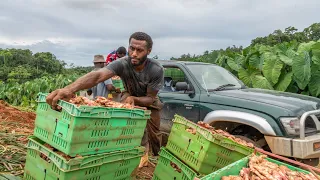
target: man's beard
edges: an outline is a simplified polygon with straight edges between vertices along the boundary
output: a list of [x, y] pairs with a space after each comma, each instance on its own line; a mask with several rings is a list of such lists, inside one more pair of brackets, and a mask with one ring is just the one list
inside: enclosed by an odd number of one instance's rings
[[136, 67], [137, 66], [139, 66], [143, 64], [147, 59], [147, 55], [146, 55], [140, 59], [139, 60], [138, 58], [139, 62], [138, 64], [132, 64], [131, 59], [132, 59], [130, 56], [130, 61], [132, 65]]

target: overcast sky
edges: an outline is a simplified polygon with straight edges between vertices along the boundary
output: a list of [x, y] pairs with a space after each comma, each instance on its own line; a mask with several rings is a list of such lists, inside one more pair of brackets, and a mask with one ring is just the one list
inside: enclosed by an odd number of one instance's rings
[[234, 45], [248, 46], [251, 40], [259, 36], [265, 36], [277, 29], [283, 29], [289, 26], [293, 26], [301, 30], [316, 22], [320, 22], [320, 0], [314, 0], [193, 0], [49, 0], [1, 0], [0, 11], [0, 48], [28, 48], [34, 52], [52, 52], [60, 59], [76, 65], [91, 65], [94, 54], [107, 55], [110, 51], [120, 46], [128, 47], [128, 38], [134, 31], [144, 31], [153, 37], [154, 45], [151, 56], [157, 55], [161, 59], [168, 59], [172, 57], [178, 57], [183, 54], [201, 54], [206, 50], [212, 50]]

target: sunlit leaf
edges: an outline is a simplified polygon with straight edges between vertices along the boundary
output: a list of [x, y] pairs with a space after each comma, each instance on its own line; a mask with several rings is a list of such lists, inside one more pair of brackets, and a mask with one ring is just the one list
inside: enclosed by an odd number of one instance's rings
[[268, 89], [273, 90], [273, 88], [269, 81], [264, 77], [260, 75], [256, 75], [258, 76], [255, 76], [255, 80], [253, 82], [253, 87], [255, 88]]
[[292, 68], [293, 70], [294, 76], [298, 85], [300, 89], [304, 89], [308, 84], [310, 80], [311, 76], [311, 61], [309, 53], [305, 51], [301, 54], [298, 55], [294, 60]]
[[316, 97], [320, 95], [320, 71], [317, 72], [313, 74], [312, 74], [309, 84], [308, 83], [309, 90], [311, 94], [311, 95]]
[[288, 73], [284, 73], [280, 76], [279, 81], [275, 86], [275, 90], [282, 91], [286, 91], [286, 90], [290, 84], [292, 80], [293, 71], [292, 73], [292, 71]]
[[279, 59], [278, 59], [276, 55], [271, 53], [264, 53], [263, 55], [264, 59], [263, 72], [263, 74], [268, 80], [271, 84], [276, 84], [278, 81], [279, 77], [281, 73], [281, 70], [283, 66], [283, 62]]

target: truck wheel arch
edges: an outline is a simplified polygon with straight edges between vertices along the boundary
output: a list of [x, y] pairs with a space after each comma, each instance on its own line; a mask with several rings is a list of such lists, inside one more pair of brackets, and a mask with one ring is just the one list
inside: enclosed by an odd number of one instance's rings
[[275, 132], [271, 126], [267, 121], [267, 120], [259, 116], [252, 114], [244, 112], [227, 110], [218, 110], [210, 112], [206, 115], [203, 121], [204, 122], [214, 126], [215, 123], [222, 122], [235, 123], [242, 124], [253, 127], [259, 131], [264, 135], [272, 136], [276, 136]]

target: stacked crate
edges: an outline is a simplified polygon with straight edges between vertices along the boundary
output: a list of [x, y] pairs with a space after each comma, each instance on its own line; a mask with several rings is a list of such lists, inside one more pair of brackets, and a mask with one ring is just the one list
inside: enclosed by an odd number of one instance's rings
[[[200, 178], [226, 166], [251, 154], [255, 150], [239, 144], [226, 137], [219, 134], [214, 134], [209, 130], [198, 125], [178, 115], [175, 115], [172, 128], [168, 140], [166, 147], [162, 147], [159, 160], [154, 173], [153, 180], [193, 180], [195, 177]], [[187, 129], [193, 129], [193, 132], [187, 131]]]
[[135, 109], [127, 109], [86, 106], [78, 106], [61, 100], [57, 103], [62, 109], [59, 111], [53, 110], [46, 102], [46, 98], [47, 94], [40, 93], [38, 99], [37, 116], [35, 122], [35, 126], [34, 135], [29, 138], [24, 178], [28, 180], [47, 179], [60, 179], [58, 180], [73, 179], [129, 179], [132, 171], [137, 167], [144, 152], [144, 148], [140, 146], [141, 141], [147, 121], [150, 117], [150, 111]]

